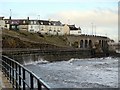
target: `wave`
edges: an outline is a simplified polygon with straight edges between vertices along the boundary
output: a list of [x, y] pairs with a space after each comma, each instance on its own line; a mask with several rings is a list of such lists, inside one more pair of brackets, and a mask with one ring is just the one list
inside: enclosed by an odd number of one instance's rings
[[29, 65], [33, 64], [34, 65], [41, 64], [45, 64], [49, 62], [50, 61], [45, 60], [41, 58], [42, 59], [40, 59], [37, 61], [33, 61], [25, 62], [24, 60], [24, 65]]
[[85, 60], [110, 60], [114, 58], [111, 57], [104, 57], [100, 58], [86, 58], [84, 59], [72, 58], [68, 61], [70, 63], [75, 61], [79, 61], [82, 60], [80, 61]]

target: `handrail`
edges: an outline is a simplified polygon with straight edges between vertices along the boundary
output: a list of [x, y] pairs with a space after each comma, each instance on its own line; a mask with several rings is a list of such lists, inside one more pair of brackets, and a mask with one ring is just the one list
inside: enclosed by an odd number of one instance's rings
[[[13, 86], [13, 88], [19, 89], [26, 90], [26, 88], [28, 89], [32, 89], [37, 88], [38, 90], [42, 90], [44, 88], [46, 90], [50, 90], [50, 88], [47, 84], [31, 71], [29, 70], [25, 67], [16, 61], [4, 55], [2, 55], [2, 60], [1, 60], [2, 62], [1, 67], [2, 65], [2, 70], [5, 75]], [[35, 80], [37, 85], [36, 87], [35, 85]], [[30, 82], [27, 82], [28, 81]]]

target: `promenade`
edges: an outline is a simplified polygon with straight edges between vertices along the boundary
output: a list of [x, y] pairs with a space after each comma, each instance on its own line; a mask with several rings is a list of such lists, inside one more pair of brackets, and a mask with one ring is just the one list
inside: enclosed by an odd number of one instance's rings
[[0, 71], [0, 90], [3, 88], [12, 88], [12, 86], [7, 79], [3, 74], [1, 70]]

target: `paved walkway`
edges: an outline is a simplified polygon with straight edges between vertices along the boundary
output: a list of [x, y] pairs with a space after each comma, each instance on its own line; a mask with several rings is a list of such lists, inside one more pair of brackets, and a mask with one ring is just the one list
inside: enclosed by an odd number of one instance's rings
[[12, 88], [12, 86], [7, 79], [3, 74], [1, 70], [0, 71], [0, 90], [3, 88]]

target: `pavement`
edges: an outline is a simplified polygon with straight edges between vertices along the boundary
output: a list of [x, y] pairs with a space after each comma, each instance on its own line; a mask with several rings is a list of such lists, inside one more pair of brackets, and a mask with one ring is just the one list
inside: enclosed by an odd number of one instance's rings
[[12, 88], [12, 86], [9, 82], [5, 76], [5, 74], [4, 76], [1, 70], [0, 71], [0, 90], [3, 88]]

